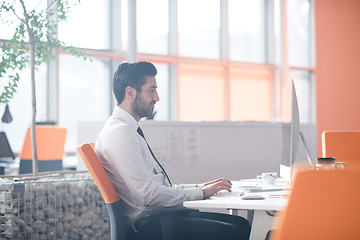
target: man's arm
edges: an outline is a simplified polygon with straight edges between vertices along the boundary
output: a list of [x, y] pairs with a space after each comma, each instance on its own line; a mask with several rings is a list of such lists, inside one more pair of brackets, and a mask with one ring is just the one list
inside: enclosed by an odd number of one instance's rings
[[[203, 198], [203, 193], [199, 188], [190, 189], [172, 188], [165, 185], [164, 184], [163, 174], [157, 174], [153, 173], [154, 163], [150, 153], [142, 152], [143, 148], [147, 150], [147, 146], [142, 146], [145, 142], [142, 143], [136, 132], [132, 131], [128, 128], [123, 127], [115, 130], [108, 136], [106, 145], [102, 147], [102, 154], [108, 163], [108, 171], [118, 178], [118, 180], [126, 183], [121, 187], [125, 187], [128, 189], [117, 189], [118, 192], [123, 193], [129, 193], [130, 195], [126, 197], [143, 205], [165, 206], [165, 207], [178, 205], [187, 200], [195, 200]], [[144, 159], [147, 157], [152, 159]]]
[[175, 185], [175, 187], [184, 188], [201, 188], [203, 192], [203, 199], [205, 199], [213, 195], [222, 190], [231, 191], [232, 184], [230, 180], [224, 178], [220, 178], [212, 181], [200, 184], [185, 184]]

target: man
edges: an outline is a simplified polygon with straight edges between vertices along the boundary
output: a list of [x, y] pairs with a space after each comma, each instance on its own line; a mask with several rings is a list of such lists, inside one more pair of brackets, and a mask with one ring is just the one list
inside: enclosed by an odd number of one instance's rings
[[[124, 63], [120, 65], [114, 75], [113, 82], [113, 92], [117, 102], [117, 106], [103, 128], [96, 142], [95, 147], [96, 152], [100, 160], [120, 197], [125, 202], [125, 214], [131, 224], [145, 214], [154, 210], [165, 207], [182, 206], [183, 201], [205, 199], [213, 195], [221, 190], [231, 191], [231, 182], [226, 179], [219, 179], [203, 184], [185, 184], [172, 186], [170, 180], [165, 171], [158, 172], [155, 167], [158, 166], [163, 169], [161, 165], [156, 159], [147, 143], [139, 126], [139, 121], [144, 117], [148, 117], [152, 116], [155, 105], [159, 100], [157, 89], [156, 77], [157, 71], [153, 64], [146, 62], [138, 62], [134, 63]], [[246, 221], [245, 228], [248, 232], [250, 228], [246, 220], [241, 218], [241, 221]]]

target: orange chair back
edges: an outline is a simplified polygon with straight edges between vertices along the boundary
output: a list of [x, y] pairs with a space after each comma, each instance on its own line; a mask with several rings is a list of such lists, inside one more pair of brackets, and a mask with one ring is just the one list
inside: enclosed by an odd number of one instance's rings
[[84, 143], [77, 147], [77, 149], [81, 157], [89, 171], [95, 182], [104, 199], [105, 203], [110, 204], [120, 200], [112, 183], [104, 169], [97, 156], [94, 150], [95, 143]]
[[[37, 156], [38, 160], [62, 160], [64, 153], [65, 143], [67, 132], [67, 128], [62, 128], [55, 126], [36, 126], [35, 130], [36, 136], [37, 152]], [[32, 160], [32, 152], [31, 139], [30, 128], [28, 128], [25, 137], [22, 149], [18, 157], [23, 160]]]
[[360, 162], [360, 131], [324, 131], [322, 134], [322, 153], [324, 157], [336, 157], [337, 161], [349, 163], [349, 162], [358, 161]]
[[352, 169], [346, 169], [342, 170], [303, 170], [298, 172], [295, 176], [292, 190], [289, 197], [288, 203], [284, 211], [280, 212], [278, 221], [275, 225], [276, 230], [272, 232], [270, 240], [286, 240], [290, 239], [294, 240], [301, 239], [313, 240], [326, 239], [360, 239], [360, 229], [359, 225], [360, 207], [360, 191], [359, 182], [360, 171]]

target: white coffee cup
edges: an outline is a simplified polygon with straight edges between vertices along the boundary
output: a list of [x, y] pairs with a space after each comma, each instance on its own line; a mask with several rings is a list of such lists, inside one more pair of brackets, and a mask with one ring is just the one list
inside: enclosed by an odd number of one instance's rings
[[267, 172], [263, 173], [261, 175], [257, 176], [258, 179], [262, 179], [263, 183], [269, 185], [274, 185], [277, 177], [277, 173], [275, 172]]

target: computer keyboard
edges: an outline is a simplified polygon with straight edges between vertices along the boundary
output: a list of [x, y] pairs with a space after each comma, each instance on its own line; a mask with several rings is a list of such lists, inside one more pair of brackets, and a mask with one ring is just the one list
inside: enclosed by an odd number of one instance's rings
[[243, 196], [244, 194], [244, 192], [239, 190], [232, 190], [231, 192], [225, 191], [220, 191], [213, 196], [215, 197], [224, 197]]

